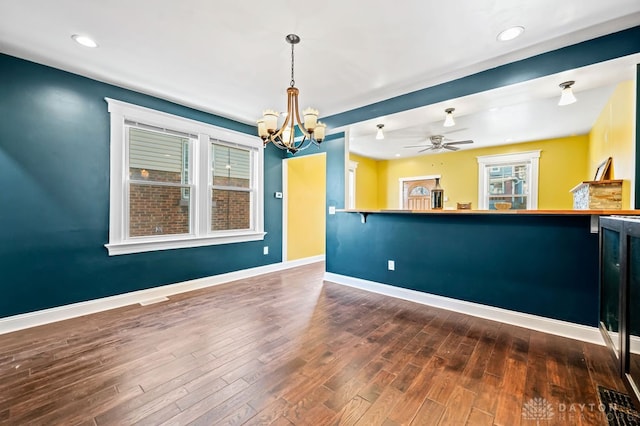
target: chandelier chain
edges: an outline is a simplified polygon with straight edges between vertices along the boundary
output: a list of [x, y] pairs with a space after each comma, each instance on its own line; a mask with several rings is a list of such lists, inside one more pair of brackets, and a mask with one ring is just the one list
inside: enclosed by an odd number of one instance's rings
[[295, 86], [294, 73], [294, 44], [291, 44], [291, 76], [290, 87], [294, 87]]

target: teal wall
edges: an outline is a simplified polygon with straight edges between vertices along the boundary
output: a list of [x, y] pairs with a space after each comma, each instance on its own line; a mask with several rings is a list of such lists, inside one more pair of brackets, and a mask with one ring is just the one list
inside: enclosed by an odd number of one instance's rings
[[[365, 224], [360, 222], [360, 215], [353, 213], [339, 213], [333, 221], [328, 222], [327, 256], [327, 271], [334, 273], [525, 313], [597, 327], [598, 305], [598, 234], [590, 234], [590, 216], [477, 215], [443, 214], [432, 215], [384, 214], [370, 214]], [[387, 260], [395, 260], [395, 271], [387, 271]]]
[[[254, 135], [253, 127], [138, 93], [5, 55], [0, 56], [0, 207], [0, 317], [7, 316], [263, 265], [281, 261], [282, 230], [280, 201], [268, 196], [282, 189], [282, 152], [270, 146], [265, 150], [265, 241], [164, 251], [109, 257], [104, 245], [108, 240], [109, 194], [109, 116], [104, 96]], [[269, 256], [262, 255], [263, 245], [270, 245]]]
[[[254, 135], [253, 127], [117, 87], [0, 54], [0, 207], [0, 317], [38, 310], [281, 261], [281, 200], [273, 198], [273, 193], [281, 190], [283, 152], [269, 145], [265, 153], [265, 241], [109, 257], [104, 246], [108, 238], [109, 164], [109, 120], [104, 96]], [[327, 215], [327, 270], [433, 293], [594, 326], [597, 316], [597, 275], [591, 270], [597, 263], [597, 239], [584, 230], [583, 219], [544, 218], [480, 219], [476, 224], [444, 219], [376, 215], [364, 226], [355, 214]], [[640, 51], [640, 26], [621, 32], [537, 56], [326, 118], [331, 128], [517, 82]], [[480, 243], [486, 252], [501, 244], [517, 248], [503, 236], [492, 235], [491, 228], [498, 228], [537, 249], [528, 251], [525, 266], [535, 279], [516, 280], [513, 270], [497, 281], [488, 257], [474, 276], [467, 273], [468, 247]], [[327, 205], [344, 208], [344, 134], [329, 137], [319, 149], [327, 153]], [[398, 271], [390, 276], [386, 269], [386, 260], [392, 255], [398, 259]], [[452, 233], [458, 237], [442, 246], [434, 244]], [[513, 260], [515, 251], [498, 250], [499, 254]], [[464, 256], [442, 257], [441, 250], [450, 254], [462, 252]], [[435, 260], [424, 260], [426, 246]], [[262, 256], [262, 246], [269, 245], [270, 255]], [[583, 264], [583, 273], [575, 269], [575, 261]], [[468, 216], [470, 223], [479, 219], [475, 216]], [[556, 262], [547, 255], [556, 252]], [[300, 154], [311, 154], [315, 147]], [[577, 307], [566, 306], [572, 300]]]

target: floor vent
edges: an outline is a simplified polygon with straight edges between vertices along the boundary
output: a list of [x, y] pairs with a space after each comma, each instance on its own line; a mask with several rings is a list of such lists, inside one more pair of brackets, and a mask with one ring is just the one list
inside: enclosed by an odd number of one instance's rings
[[640, 426], [640, 413], [635, 408], [629, 395], [612, 390], [604, 387], [598, 386], [598, 395], [600, 400], [601, 406], [603, 406], [609, 426]]

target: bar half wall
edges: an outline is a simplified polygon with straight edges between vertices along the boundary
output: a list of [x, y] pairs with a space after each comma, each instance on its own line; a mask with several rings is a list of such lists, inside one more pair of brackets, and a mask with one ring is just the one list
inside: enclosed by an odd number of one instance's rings
[[[352, 212], [341, 212], [328, 217], [326, 267], [327, 272], [405, 288], [427, 293], [594, 327], [598, 325], [598, 234], [591, 232], [592, 215], [584, 214], [436, 214], [418, 214], [390, 212], [377, 212], [366, 215], [366, 222], [362, 223], [363, 215]], [[388, 270], [388, 260], [395, 261], [395, 271]]]

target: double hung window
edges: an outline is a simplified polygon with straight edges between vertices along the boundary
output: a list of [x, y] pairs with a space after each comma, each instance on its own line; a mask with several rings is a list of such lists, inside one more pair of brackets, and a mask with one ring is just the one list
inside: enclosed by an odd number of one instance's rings
[[195, 121], [113, 100], [107, 98], [111, 120], [111, 166], [109, 242], [106, 246], [110, 255], [258, 240], [264, 239], [263, 220], [262, 144], [258, 138]]
[[538, 191], [538, 175], [540, 151], [533, 151], [513, 154], [508, 154], [478, 157], [479, 183], [479, 209], [490, 210], [496, 209], [496, 203], [511, 203], [511, 209], [537, 209]]

